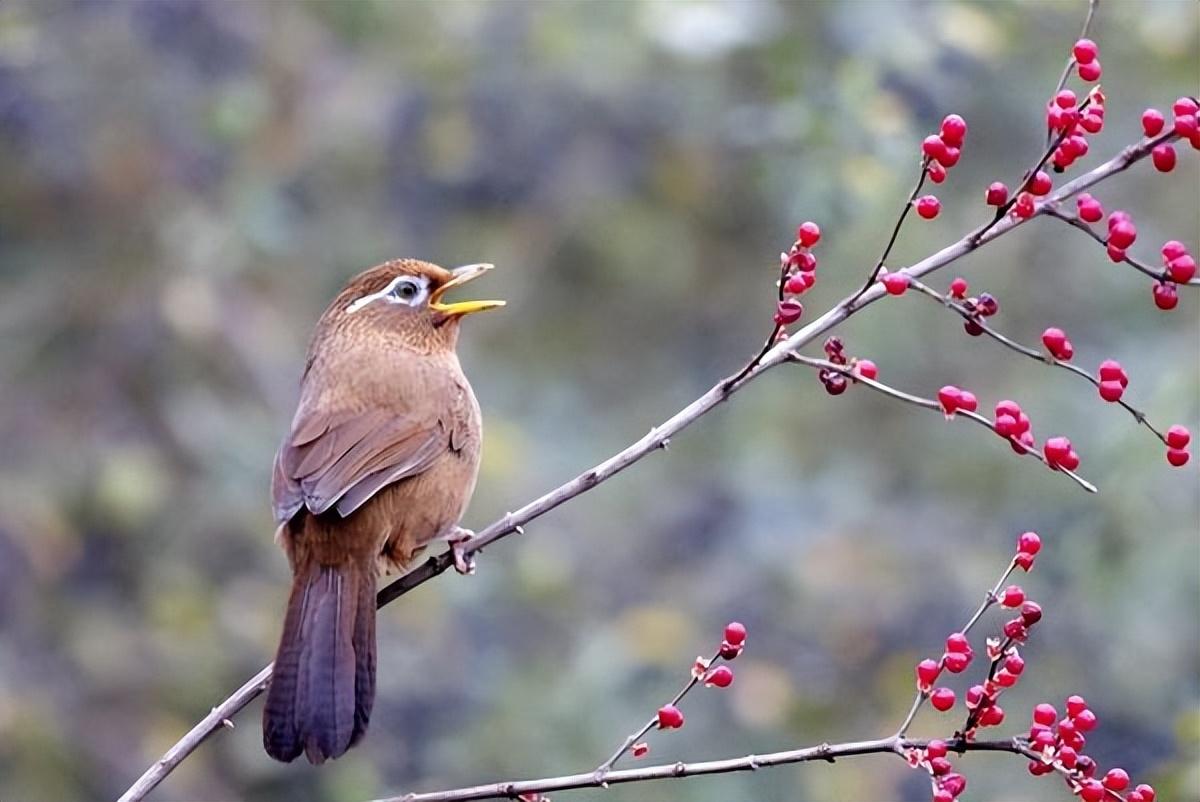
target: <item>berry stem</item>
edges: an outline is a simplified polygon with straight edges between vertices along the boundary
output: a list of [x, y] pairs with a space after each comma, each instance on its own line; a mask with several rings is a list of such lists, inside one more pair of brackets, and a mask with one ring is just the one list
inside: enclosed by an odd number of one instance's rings
[[906, 219], [923, 187], [928, 176], [929, 158], [923, 157], [919, 178], [902, 209], [892, 230], [889, 240], [866, 281], [856, 294], [849, 299], [848, 304], [853, 304], [866, 292], [870, 289], [877, 279], [898, 239], [899, 234]]

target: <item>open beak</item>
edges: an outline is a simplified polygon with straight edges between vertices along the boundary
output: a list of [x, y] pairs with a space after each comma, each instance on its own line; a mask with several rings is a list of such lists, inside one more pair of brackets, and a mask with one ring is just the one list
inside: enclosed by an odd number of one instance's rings
[[494, 265], [486, 263], [480, 263], [463, 266], [452, 270], [452, 278], [434, 291], [430, 300], [430, 308], [443, 314], [459, 316], [504, 306], [506, 302], [502, 300], [489, 300], [467, 301], [451, 303], [442, 303], [441, 299], [444, 294], [451, 289], [466, 283], [493, 269]]

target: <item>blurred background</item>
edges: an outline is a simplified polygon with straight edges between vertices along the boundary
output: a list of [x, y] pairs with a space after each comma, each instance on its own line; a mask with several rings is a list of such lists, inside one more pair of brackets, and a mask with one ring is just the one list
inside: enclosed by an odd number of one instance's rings
[[[996, 178], [1014, 183], [1042, 147], [1042, 109], [1084, 18], [1085, 2], [216, 3], [29, 0], [0, 5], [0, 800], [113, 799], [198, 719], [273, 656], [290, 575], [273, 541], [268, 492], [270, 460], [291, 415], [308, 335], [326, 303], [351, 274], [396, 255], [500, 266], [476, 291], [510, 300], [504, 311], [467, 320], [460, 352], [485, 412], [485, 462], [466, 525], [479, 528], [623, 447], [741, 365], [769, 329], [777, 257], [804, 218], [822, 224], [820, 283], [805, 299], [810, 318], [856, 286], [877, 255], [915, 176], [920, 139], [951, 111], [970, 123], [963, 160], [941, 188], [942, 216], [906, 228], [895, 261], [920, 258], [986, 218], [982, 189]], [[322, 768], [274, 763], [260, 750], [261, 699], [205, 744], [152, 797], [159, 800], [354, 800], [508, 778], [589, 770], [676, 690], [696, 654], [711, 651], [728, 619], [744, 620], [751, 634], [732, 688], [689, 696], [684, 730], [651, 736], [651, 762], [722, 757], [892, 733], [912, 698], [912, 666], [964, 622], [1026, 528], [1041, 531], [1046, 548], [1024, 587], [1047, 611], [1028, 649], [1024, 681], [1004, 699], [1016, 734], [1036, 702], [1082, 693], [1101, 718], [1087, 751], [1159, 786], [1162, 800], [1200, 797], [1200, 501], [1196, 465], [1171, 470], [1157, 441], [1083, 383], [962, 333], [961, 321], [912, 295], [876, 305], [841, 329], [849, 353], [875, 359], [882, 379], [926, 396], [948, 382], [975, 389], [985, 406], [1013, 396], [1031, 413], [1038, 435], [1070, 434], [1100, 495], [1091, 496], [976, 430], [856, 389], [832, 399], [806, 370], [777, 369], [653, 456], [484, 554], [475, 578], [441, 577], [381, 613], [379, 698], [366, 742]], [[932, 279], [941, 288], [957, 273], [1000, 299], [999, 329], [1030, 344], [1048, 324], [1065, 327], [1085, 368], [1116, 357], [1132, 375], [1128, 398], [1163, 425], [1200, 422], [1200, 297], [1186, 291], [1174, 313], [1156, 311], [1145, 276], [1113, 264], [1083, 234], [1041, 219]], [[1140, 111], [1197, 90], [1200, 8], [1192, 2], [1103, 2], [1097, 21], [1108, 118], [1082, 168], [1097, 164], [1140, 135]], [[898, 760], [880, 757], [704, 779], [558, 794], [565, 800], [927, 800], [928, 782]], [[1200, 160], [1187, 148], [1170, 176], [1142, 164], [1096, 191], [1106, 207], [1130, 209], [1142, 232], [1133, 254], [1153, 264], [1168, 237], [1199, 248]], [[1019, 758], [982, 755], [962, 759], [973, 800], [1069, 800], [1058, 780], [1029, 778]], [[961, 718], [924, 712], [915, 734], [947, 733]]]

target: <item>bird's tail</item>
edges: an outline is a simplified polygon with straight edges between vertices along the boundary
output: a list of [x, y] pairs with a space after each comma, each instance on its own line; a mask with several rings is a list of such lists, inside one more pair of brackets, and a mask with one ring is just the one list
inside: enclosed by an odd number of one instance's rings
[[304, 752], [311, 764], [338, 757], [361, 738], [367, 727], [374, 697], [376, 664], [374, 564], [352, 560], [335, 565], [322, 565], [310, 555], [297, 565], [264, 712], [263, 736], [266, 753], [279, 761], [290, 762]]

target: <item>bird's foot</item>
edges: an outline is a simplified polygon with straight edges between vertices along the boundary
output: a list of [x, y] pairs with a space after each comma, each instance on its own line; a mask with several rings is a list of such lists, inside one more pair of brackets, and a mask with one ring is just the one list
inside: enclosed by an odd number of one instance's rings
[[456, 527], [446, 538], [450, 545], [456, 571], [463, 575], [473, 575], [475, 571], [475, 561], [474, 556], [465, 550], [464, 545], [476, 535], [472, 530], [461, 527]]

